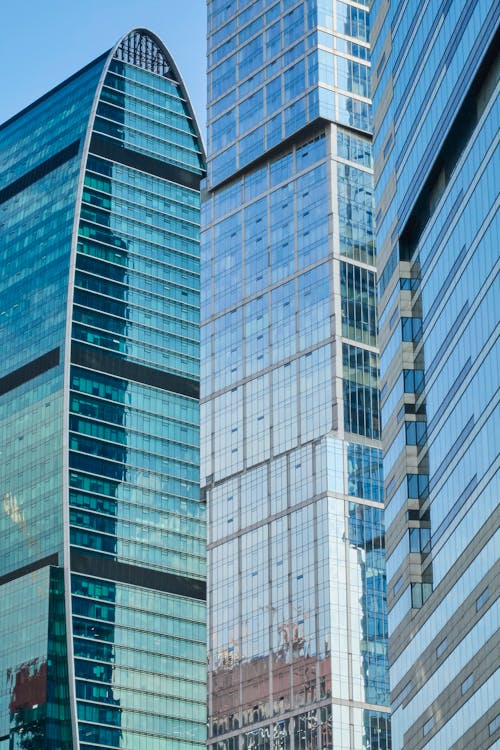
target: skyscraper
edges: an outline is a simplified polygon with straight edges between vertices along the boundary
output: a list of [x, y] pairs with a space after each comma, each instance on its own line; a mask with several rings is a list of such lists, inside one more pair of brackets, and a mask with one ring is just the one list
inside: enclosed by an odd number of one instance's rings
[[381, 458], [379, 431], [369, 83], [368, 2], [214, 0], [208, 3], [208, 139], [207, 192], [202, 208], [202, 488], [209, 511], [209, 744], [211, 750], [299, 748], [389, 749], [387, 656]]
[[204, 746], [206, 734], [205, 563], [204, 506], [199, 500], [199, 182], [205, 171], [202, 144], [184, 85], [165, 46], [151, 33], [140, 28], [123, 37], [115, 47], [1, 126], [0, 243], [0, 540], [0, 748], [88, 749], [97, 747], [190, 749]]
[[490, 0], [414, 3], [375, 1], [372, 8], [377, 242], [379, 276], [382, 415], [386, 501], [390, 667], [394, 747], [412, 750], [468, 747], [483, 750], [499, 743], [498, 687], [498, 606], [497, 531], [499, 418], [498, 411], [498, 196], [498, 62], [500, 5]]

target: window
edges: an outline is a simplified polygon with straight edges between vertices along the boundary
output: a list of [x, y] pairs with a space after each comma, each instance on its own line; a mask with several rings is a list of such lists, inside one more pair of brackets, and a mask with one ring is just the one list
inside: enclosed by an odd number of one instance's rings
[[476, 602], [476, 612], [478, 612], [484, 605], [488, 599], [489, 597], [489, 589], [490, 588], [486, 587], [477, 599]]
[[419, 527], [421, 528], [411, 528], [409, 531], [409, 548], [411, 553], [421, 553], [430, 549], [430, 528]]
[[489, 723], [489, 735], [492, 736], [500, 727], [500, 714], [497, 714], [497, 715], [494, 720]]
[[400, 576], [393, 587], [393, 596], [396, 596], [401, 588], [401, 587], [403, 583], [403, 576]]
[[412, 583], [411, 586], [411, 592], [412, 608], [418, 608], [422, 607], [432, 592], [432, 583]]
[[402, 341], [413, 341], [415, 342], [420, 340], [422, 333], [422, 318], [410, 317], [412, 318], [402, 318]]
[[425, 443], [426, 437], [426, 422], [421, 421], [417, 422], [406, 422], [406, 445], [417, 445], [421, 446]]
[[429, 720], [424, 723], [423, 728], [423, 736], [425, 736], [430, 732], [434, 725], [434, 718], [432, 715]]
[[446, 650], [448, 644], [447, 637], [445, 637], [439, 644], [436, 649], [436, 658], [440, 658]]
[[463, 695], [472, 687], [474, 680], [474, 676], [475, 675], [471, 674], [462, 682], [461, 687], [461, 694]]
[[428, 475], [412, 474], [407, 476], [408, 492], [408, 498], [413, 499], [425, 499], [428, 495], [428, 482], [429, 478]]
[[424, 370], [408, 370], [404, 369], [404, 391], [407, 393], [414, 393], [418, 394], [422, 392], [424, 385]]

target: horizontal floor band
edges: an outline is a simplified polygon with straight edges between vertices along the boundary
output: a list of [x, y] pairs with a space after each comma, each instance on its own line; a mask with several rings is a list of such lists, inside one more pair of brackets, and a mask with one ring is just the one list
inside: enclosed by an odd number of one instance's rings
[[5, 187], [0, 192], [0, 204], [5, 202], [28, 187], [44, 177], [65, 163], [78, 154], [80, 139], [73, 142], [63, 149], [29, 171]]
[[0, 396], [14, 389], [36, 377], [53, 368], [59, 364], [60, 349], [56, 348], [0, 378]]
[[204, 601], [206, 600], [206, 583], [203, 581], [130, 564], [115, 561], [109, 558], [84, 554], [71, 550], [71, 572], [77, 573], [151, 589]]
[[140, 153], [119, 145], [111, 140], [94, 133], [91, 139], [89, 152], [94, 155], [103, 157], [140, 171], [144, 173], [153, 175], [161, 178], [199, 191], [202, 175], [187, 170]]
[[104, 373], [179, 394], [195, 399], [199, 399], [199, 382], [143, 365], [119, 358], [109, 354], [73, 343], [71, 351], [71, 360], [72, 364], [78, 365]]
[[58, 554], [54, 552], [54, 554], [47, 556], [27, 565], [12, 571], [0, 577], [0, 586], [17, 579], [24, 577], [24, 576], [48, 566], [58, 566]]

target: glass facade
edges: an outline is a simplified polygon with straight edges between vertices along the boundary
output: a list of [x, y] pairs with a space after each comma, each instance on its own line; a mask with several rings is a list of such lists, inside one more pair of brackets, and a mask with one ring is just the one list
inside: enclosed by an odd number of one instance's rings
[[[142, 29], [126, 35], [116, 47], [0, 128], [0, 147], [6, 167], [0, 185], [0, 217], [2, 224], [0, 288], [2, 365], [0, 376], [0, 437], [2, 453], [0, 530], [2, 541], [0, 577], [4, 607], [0, 616], [2, 679], [0, 718], [0, 748], [93, 749], [97, 747], [190, 749], [204, 746], [206, 737], [205, 512], [199, 494], [199, 276], [200, 180], [205, 173], [201, 139], [181, 78], [161, 41]], [[20, 615], [24, 624], [21, 640], [13, 634]]]
[[498, 653], [495, 649], [495, 624], [498, 620], [498, 602], [494, 590], [497, 538], [496, 507], [498, 500], [498, 342], [496, 337], [498, 281], [498, 32], [500, 8], [491, 1], [388, 5], [375, 0], [371, 20], [376, 31], [373, 52], [374, 120], [377, 124], [374, 147], [381, 360], [381, 390], [386, 504], [391, 696], [394, 746], [409, 749], [453, 747], [489, 748], [498, 745]]
[[389, 748], [387, 632], [379, 406], [370, 128], [368, 10], [365, 3], [215, 0], [208, 3], [208, 157], [206, 196], [202, 206], [201, 481], [209, 514], [209, 747], [213, 750], [330, 749]]

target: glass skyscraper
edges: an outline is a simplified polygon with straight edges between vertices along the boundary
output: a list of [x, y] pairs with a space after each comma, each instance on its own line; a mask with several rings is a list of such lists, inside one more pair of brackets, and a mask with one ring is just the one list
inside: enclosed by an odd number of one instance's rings
[[140, 29], [129, 33], [112, 49], [0, 127], [0, 456], [0, 748], [55, 750], [109, 748], [190, 750], [204, 746], [206, 734], [205, 524], [203, 503], [199, 501], [199, 182], [205, 171], [201, 140], [184, 85], [164, 45], [150, 32]]
[[498, 662], [498, 447], [500, 443], [498, 400], [499, 351], [498, 346], [498, 242], [499, 104], [498, 97], [499, 3], [487, 0], [415, 3], [375, 1], [372, 8], [377, 242], [380, 306], [381, 387], [386, 512], [391, 698], [394, 747], [407, 750], [482, 749], [498, 746], [500, 728]]
[[381, 452], [380, 444], [369, 83], [370, 71], [368, 3], [333, 0], [212, 0], [208, 2], [208, 157], [206, 191], [202, 207], [202, 289], [201, 376], [202, 488], [209, 514], [209, 746], [211, 750], [388, 749], [390, 745]]

